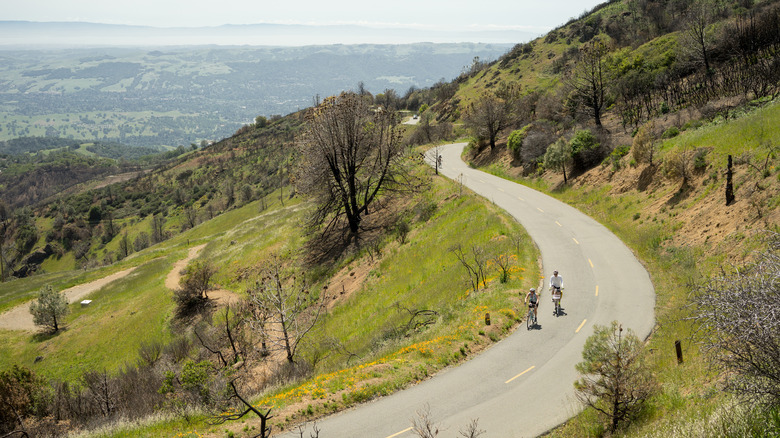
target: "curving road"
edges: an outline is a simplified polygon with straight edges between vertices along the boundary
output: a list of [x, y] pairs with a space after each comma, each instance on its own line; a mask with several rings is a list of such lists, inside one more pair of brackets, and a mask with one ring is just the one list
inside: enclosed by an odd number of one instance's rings
[[565, 315], [557, 318], [552, 315], [548, 292], [543, 293], [539, 313], [539, 329], [528, 331], [523, 327], [475, 358], [404, 391], [374, 401], [317, 423], [321, 437], [414, 438], [410, 426], [418, 411], [429, 405], [432, 420], [449, 436], [454, 436], [473, 419], [478, 419], [480, 428], [486, 430], [489, 436], [512, 438], [537, 436], [564, 422], [582, 409], [574, 398], [573, 383], [578, 376], [573, 366], [581, 360], [581, 352], [594, 324], [604, 325], [616, 319], [633, 329], [641, 339], [648, 336], [654, 324], [655, 294], [647, 272], [626, 246], [606, 228], [577, 210], [548, 196], [521, 185], [470, 168], [459, 158], [465, 142], [439, 147], [442, 157], [442, 174], [463, 184], [507, 211], [523, 225], [540, 249], [545, 276], [557, 269], [564, 278], [566, 289], [562, 304]]

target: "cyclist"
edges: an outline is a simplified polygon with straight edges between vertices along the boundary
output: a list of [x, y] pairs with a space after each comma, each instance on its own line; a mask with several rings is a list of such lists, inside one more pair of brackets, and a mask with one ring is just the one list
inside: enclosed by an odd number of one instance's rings
[[558, 275], [558, 271], [554, 270], [553, 274], [550, 278], [549, 286], [551, 293], [553, 301], [558, 300], [559, 303], [562, 297], [563, 280], [562, 276]]
[[524, 303], [528, 305], [529, 307], [533, 309], [534, 315], [534, 320], [538, 320], [537, 316], [538, 302], [538, 296], [535, 288], [531, 288], [527, 294], [525, 298]]

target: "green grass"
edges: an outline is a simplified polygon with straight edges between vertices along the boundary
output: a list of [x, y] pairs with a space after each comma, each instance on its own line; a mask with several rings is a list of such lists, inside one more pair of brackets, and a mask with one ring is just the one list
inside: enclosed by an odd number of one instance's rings
[[[391, 245], [381, 264], [373, 268], [365, 285], [344, 304], [331, 312], [320, 328], [318, 338], [335, 338], [350, 351], [368, 360], [373, 360], [394, 350], [409, 341], [398, 339], [397, 333], [409, 320], [408, 312], [402, 308], [396, 307], [396, 303], [413, 310], [431, 309], [439, 313], [440, 323], [414, 340], [425, 340], [454, 333], [458, 328], [469, 323], [473, 317], [472, 309], [485, 305], [495, 310], [514, 307], [510, 299], [537, 281], [537, 255], [530, 240], [516, 222], [481, 199], [471, 194], [455, 198], [443, 204], [429, 221], [417, 226], [410, 241], [403, 245]], [[507, 235], [521, 232], [525, 239], [522, 253], [517, 255], [516, 270], [507, 284], [500, 284], [493, 271], [490, 291], [470, 291], [471, 286], [464, 269], [449, 250], [454, 244], [460, 244], [468, 252], [473, 244], [480, 246], [490, 253], [515, 254], [514, 246]], [[439, 188], [436, 198], [440, 199], [455, 194], [454, 187], [447, 183], [446, 188]], [[325, 361], [327, 368], [336, 369], [345, 360], [335, 355]]]
[[[296, 201], [280, 209], [270, 208], [266, 214], [259, 214], [256, 202], [227, 212], [186, 232], [130, 256], [121, 262], [111, 266], [86, 272], [75, 270], [58, 271], [10, 281], [0, 285], [0, 309], [5, 310], [31, 301], [39, 289], [48, 284], [59, 290], [91, 281], [132, 266], [138, 267], [131, 275], [110, 284], [89, 296], [94, 302], [84, 310], [77, 304], [71, 304], [72, 313], [65, 319], [65, 330], [53, 336], [14, 331], [0, 331], [0, 369], [6, 369], [15, 364], [24, 365], [49, 378], [76, 379], [86, 370], [115, 370], [126, 362], [134, 362], [141, 341], [167, 341], [171, 336], [168, 325], [174, 308], [171, 293], [165, 286], [165, 279], [175, 262], [185, 257], [189, 248], [210, 241], [203, 257], [214, 257], [218, 266], [229, 265], [229, 257], [218, 256], [222, 248], [245, 247], [262, 254], [265, 245], [276, 244], [269, 236], [282, 239], [290, 235], [302, 212]], [[51, 260], [42, 266], [46, 269], [56, 268], [57, 264], [66, 265], [73, 261], [63, 256], [63, 260]], [[284, 228], [266, 218], [281, 216], [280, 221], [290, 224]], [[133, 226], [135, 230], [146, 229], [142, 220]], [[245, 254], [233, 254], [237, 260], [246, 261]], [[34, 361], [38, 355], [45, 359], [35, 365]], [[222, 275], [227, 278], [231, 270], [223, 269]], [[258, 226], [266, 228], [264, 235], [258, 231]], [[241, 244], [233, 246], [230, 242], [239, 240]], [[285, 234], [278, 234], [283, 228]]]
[[[521, 306], [519, 292], [538, 281], [538, 253], [531, 240], [515, 221], [483, 199], [466, 190], [462, 196], [457, 196], [457, 187], [449, 180], [437, 179], [426, 197], [437, 200], [438, 206], [430, 221], [414, 223], [408, 241], [400, 246], [391, 235], [387, 239], [382, 262], [373, 266], [369, 278], [353, 296], [333, 309], [309, 339], [301, 357], [312, 359], [334, 340], [358, 355], [359, 359], [335, 352], [318, 363], [316, 376], [307, 381], [274, 390], [258, 399], [257, 403], [270, 406], [279, 411], [288, 406], [301, 406], [300, 416], [311, 418], [348, 407], [376, 396], [388, 394], [429, 376], [442, 368], [462, 360], [510, 332], [520, 319], [516, 310]], [[299, 224], [307, 214], [308, 204], [286, 202], [286, 206], [258, 213], [254, 204], [227, 213], [190, 231], [189, 238], [209, 242], [202, 255], [220, 267], [219, 282], [240, 290], [244, 283], [235, 279], [236, 275], [254, 267], [271, 251], [294, 250], [302, 241]], [[465, 272], [449, 249], [455, 243], [468, 248], [474, 244], [516, 256], [516, 266], [509, 281], [501, 284], [492, 270], [488, 288], [472, 292]], [[180, 420], [162, 420], [151, 425], [142, 425], [95, 436], [171, 436], [183, 429]], [[436, 324], [427, 329], [399, 331], [409, 318], [393, 305], [396, 301], [411, 309], [431, 309], [440, 313]], [[364, 251], [343, 260], [335, 269], [355, 267], [368, 261]], [[197, 433], [211, 431], [210, 426], [201, 417], [186, 427]], [[523, 236], [519, 255], [509, 237], [509, 233]], [[276, 418], [278, 428], [283, 428], [292, 417]], [[485, 313], [491, 313], [491, 326], [485, 326]], [[183, 235], [168, 243], [179, 245]]]
[[[50, 379], [74, 380], [86, 371], [97, 370], [115, 370], [126, 362], [133, 362], [142, 341], [166, 341], [171, 337], [167, 327], [173, 307], [170, 291], [164, 287], [164, 278], [174, 261], [184, 256], [180, 253], [172, 253], [169, 257], [156, 259], [140, 266], [131, 275], [111, 283], [89, 296], [92, 301], [91, 305], [83, 308], [77, 303], [70, 305], [71, 312], [65, 319], [65, 329], [53, 335], [26, 332], [6, 331], [0, 332], [0, 368], [7, 369], [16, 363], [25, 366]], [[42, 356], [42, 361], [34, 363], [36, 356]]]
[[694, 130], [689, 130], [683, 135], [664, 141], [661, 147], [662, 152], [682, 147], [699, 148], [709, 147], [713, 150], [707, 160], [721, 168], [725, 166], [728, 154], [740, 159], [745, 154], [761, 163], [765, 160], [771, 145], [777, 144], [777, 140], [780, 136], [780, 126], [777, 122], [780, 118], [780, 104], [772, 104], [752, 111], [746, 114], [735, 114], [736, 119], [725, 120], [719, 119], [714, 122]]

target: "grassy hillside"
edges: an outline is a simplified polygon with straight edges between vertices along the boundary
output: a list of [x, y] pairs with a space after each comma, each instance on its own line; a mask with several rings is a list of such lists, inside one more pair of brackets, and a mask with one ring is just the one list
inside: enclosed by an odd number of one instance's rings
[[[304, 121], [301, 113], [270, 122], [263, 120], [210, 147], [192, 151], [129, 181], [79, 192], [22, 215], [1, 215], [6, 246], [26, 255], [51, 247], [34, 275], [1, 284], [0, 310], [25, 302], [46, 283], [62, 290], [135, 265], [134, 274], [95, 293], [92, 308], [72, 308], [67, 331], [53, 337], [1, 331], [0, 367], [23, 364], [45, 377], [78, 381], [84, 369], [104, 369], [125, 380], [124, 363], [142, 364], [143, 341], [181, 347], [186, 331], [174, 317], [174, 306], [164, 279], [192, 247], [207, 244], [198, 257], [215, 265], [214, 285], [234, 296], [244, 296], [257, 282], [272, 255], [280, 256], [285, 269], [299, 269], [312, 291], [330, 291], [327, 314], [307, 339], [299, 358], [311, 368], [277, 367], [278, 357], [258, 363], [256, 384], [271, 374], [270, 384], [252, 392], [253, 402], [273, 408], [277, 427], [340, 410], [404, 387], [481, 350], [513, 329], [518, 321], [519, 292], [538, 282], [537, 252], [518, 225], [492, 205], [419, 167], [431, 186], [424, 193], [387, 205], [385, 214], [398, 215], [412, 225], [406, 241], [397, 229], [385, 229], [373, 240], [324, 265], [301, 267], [302, 250], [309, 237], [300, 231], [312, 207], [290, 188], [292, 149]], [[469, 130], [473, 135], [465, 160], [490, 172], [539, 188], [583, 210], [613, 230], [638, 255], [650, 273], [657, 292], [656, 327], [646, 343], [647, 360], [661, 387], [637, 417], [615, 433], [620, 436], [744, 436], [751, 426], [755, 436], [770, 435], [773, 411], [749, 405], [731, 409], [732, 397], [720, 391], [723, 376], [711, 371], [689, 321], [696, 311], [688, 305], [691, 288], [725, 266], [747, 263], [762, 244], [758, 230], [778, 229], [780, 196], [778, 157], [780, 106], [775, 99], [780, 85], [771, 68], [763, 73], [764, 88], [732, 80], [738, 74], [760, 76], [760, 63], [741, 63], [732, 40], [746, 14], [772, 18], [774, 1], [714, 3], [706, 28], [713, 45], [711, 70], [702, 70], [685, 39], [692, 3], [611, 1], [536, 40], [516, 47], [494, 64], [476, 64], [455, 80], [399, 98], [364, 95], [381, 106], [422, 106], [419, 127], [404, 126], [416, 139], [451, 139]], [[216, 371], [163, 396], [157, 391], [171, 374], [184, 382], [183, 369], [194, 370], [209, 357], [203, 350], [180, 348], [180, 357], [165, 351], [160, 362], [148, 365], [157, 416], [112, 429], [105, 436], [168, 436], [185, 429], [194, 435], [250, 432], [257, 422], [231, 423], [219, 428], [208, 425], [207, 402], [197, 399], [198, 391], [218, 383]], [[607, 49], [600, 61], [608, 78], [600, 127], [572, 83], [582, 51], [602, 43]], [[466, 273], [449, 249], [458, 244], [512, 257], [513, 269], [508, 283], [499, 282], [492, 265], [489, 287], [471, 292]], [[481, 132], [475, 108], [491, 98], [507, 111], [494, 149]], [[550, 434], [563, 437], [608, 435], [603, 421], [590, 409]], [[586, 129], [594, 142], [568, 154], [566, 182], [558, 165], [544, 156], [550, 144], [572, 144]], [[732, 157], [735, 201], [725, 205], [725, 175], [728, 156]], [[750, 47], [763, 59], [777, 61], [779, 51], [760, 44]], [[653, 163], [636, 151], [643, 135], [653, 147]], [[409, 318], [416, 311], [435, 311], [423, 324]], [[678, 365], [673, 348], [681, 340], [685, 361]], [[29, 263], [18, 256], [9, 264], [13, 271]], [[204, 406], [202, 410], [184, 411], [181, 403]], [[106, 357], [108, 345], [118, 353]]]
[[[763, 247], [762, 230], [780, 231], [780, 162], [777, 154], [780, 135], [776, 122], [780, 117], [780, 103], [775, 102], [768, 105], [734, 111], [728, 119], [700, 120], [674, 137], [659, 142], [656, 168], [634, 162], [631, 154], [607, 158], [602, 164], [565, 184], [560, 174], [544, 171], [523, 177], [523, 168], [514, 166], [511, 152], [505, 149], [481, 161], [487, 171], [541, 189], [589, 214], [611, 229], [640, 257], [650, 273], [657, 292], [656, 327], [647, 341], [648, 363], [660, 382], [661, 390], [630, 425], [619, 432], [618, 436], [636, 437], [689, 436], [765, 436], [773, 432], [772, 413], [750, 404], [736, 404], [730, 395], [720, 390], [723, 379], [702, 354], [691, 317], [697, 312], [690, 305], [691, 288], [725, 269], [749, 262]], [[603, 421], [592, 410], [588, 410], [549, 435], [555, 437], [601, 436], [606, 433]], [[692, 175], [685, 184], [677, 173], [668, 172], [664, 164], [680, 154], [702, 150], [698, 165], [692, 163]], [[733, 157], [735, 202], [727, 206], [725, 199], [725, 173], [729, 154]], [[674, 345], [682, 340], [684, 363], [678, 365]]]

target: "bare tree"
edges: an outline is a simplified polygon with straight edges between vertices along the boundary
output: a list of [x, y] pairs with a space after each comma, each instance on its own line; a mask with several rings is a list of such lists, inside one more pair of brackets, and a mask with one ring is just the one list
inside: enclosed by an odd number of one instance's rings
[[208, 377], [198, 380], [190, 378], [200, 384], [208, 386], [205, 391], [209, 394], [209, 406], [212, 410], [210, 422], [214, 424], [222, 424], [229, 421], [236, 421], [250, 414], [256, 415], [260, 420], [259, 433], [255, 437], [270, 438], [272, 429], [268, 422], [272, 417], [270, 408], [257, 406], [250, 401], [251, 397], [259, 392], [261, 383], [251, 375], [253, 367], [246, 366], [252, 361], [264, 358], [262, 353], [258, 359], [252, 346], [252, 313], [247, 301], [234, 306], [228, 305], [212, 319], [194, 330], [194, 334], [204, 349], [213, 355], [216, 361], [202, 362], [208, 365]]
[[440, 434], [439, 427], [433, 421], [431, 417], [430, 405], [426, 404], [424, 407], [417, 411], [417, 416], [412, 419], [412, 432], [421, 438], [435, 438]]
[[[436, 438], [442, 431], [442, 427], [434, 423], [431, 413], [430, 405], [426, 404], [416, 412], [416, 417], [412, 419], [412, 432], [420, 438]], [[464, 428], [459, 428], [459, 436], [466, 438], [477, 438], [487, 432], [479, 428], [478, 423], [478, 419], [472, 419], [468, 425]]]
[[663, 170], [666, 177], [670, 179], [682, 179], [681, 187], [686, 187], [692, 175], [693, 169], [693, 164], [695, 153], [691, 145], [686, 144], [681, 147], [666, 154], [663, 163]]
[[298, 145], [299, 157], [296, 174], [296, 187], [302, 193], [314, 196], [318, 206], [309, 224], [316, 227], [325, 224], [325, 232], [332, 231], [345, 218], [351, 238], [357, 241], [364, 216], [368, 214], [370, 206], [382, 195], [409, 187], [409, 174], [406, 170], [402, 154], [403, 150], [394, 113], [383, 110], [373, 110], [364, 98], [354, 93], [344, 93], [338, 96], [328, 98], [309, 113], [304, 134]]
[[194, 330], [194, 334], [204, 349], [216, 356], [220, 367], [239, 367], [247, 359], [251, 344], [248, 332], [250, 327], [250, 315], [246, 302], [235, 305], [228, 304], [214, 315], [210, 323], [201, 325]]
[[726, 379], [726, 389], [742, 397], [756, 401], [777, 404], [780, 400], [780, 316], [780, 234], [766, 231], [766, 249], [755, 254], [755, 261], [747, 266], [722, 270], [721, 274], [695, 287], [691, 302], [692, 318], [698, 326], [704, 351], [712, 363]]
[[713, 16], [713, 6], [710, 2], [703, 0], [698, 0], [693, 4], [689, 10], [686, 22], [687, 26], [682, 33], [682, 38], [681, 45], [685, 51], [687, 50], [696, 63], [703, 65], [707, 75], [711, 75], [710, 58], [710, 47], [712, 44], [712, 38], [708, 32], [708, 28]]
[[109, 376], [107, 370], [101, 372], [95, 371], [89, 371], [83, 375], [83, 383], [88, 395], [88, 398], [92, 405], [100, 412], [103, 417], [107, 417], [114, 413], [119, 402], [118, 386]]
[[298, 278], [294, 275], [285, 276], [282, 271], [281, 262], [275, 257], [261, 279], [248, 292], [251, 302], [256, 308], [265, 309], [262, 313], [265, 317], [253, 321], [254, 326], [271, 345], [271, 350], [284, 352], [289, 363], [294, 363], [299, 345], [309, 332], [313, 329], [324, 310], [328, 297], [324, 289], [318, 298], [311, 294], [306, 285], [304, 277]]
[[620, 424], [632, 418], [655, 390], [656, 385], [651, 373], [642, 361], [642, 343], [630, 328], [624, 335], [624, 329], [616, 320], [609, 326], [594, 326], [594, 334], [587, 338], [582, 354], [584, 361], [577, 364], [576, 368], [582, 377], [575, 382], [576, 396], [584, 404], [594, 409], [606, 417], [610, 425], [609, 430], [615, 432]]
[[478, 419], [472, 419], [470, 423], [466, 427], [459, 430], [459, 435], [464, 438], [477, 438], [487, 432], [484, 430], [479, 428], [478, 423]]
[[570, 104], [577, 108], [584, 108], [587, 114], [593, 118], [596, 127], [602, 127], [601, 116], [607, 101], [607, 89], [608, 83], [607, 70], [604, 60], [607, 50], [606, 45], [597, 38], [581, 46], [579, 57], [571, 74], [566, 80], [566, 84], [570, 91]]
[[471, 246], [471, 253], [467, 254], [463, 249], [461, 245], [457, 244], [449, 249], [461, 263], [466, 270], [473, 290], [478, 292], [480, 281], [486, 288], [486, 266], [487, 258], [482, 247], [475, 245]]
[[512, 259], [510, 255], [506, 253], [500, 252], [494, 255], [491, 260], [498, 270], [499, 276], [499, 280], [501, 284], [507, 283], [510, 277], [510, 272], [512, 265]]

